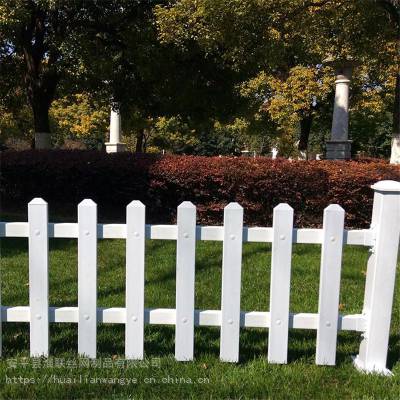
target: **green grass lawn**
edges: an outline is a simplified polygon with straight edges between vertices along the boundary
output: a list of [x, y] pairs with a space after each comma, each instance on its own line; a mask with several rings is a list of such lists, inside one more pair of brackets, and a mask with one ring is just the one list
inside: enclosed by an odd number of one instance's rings
[[[0, 362], [0, 382], [1, 398], [51, 398], [62, 399], [85, 398], [117, 398], [148, 399], [198, 398], [283, 399], [289, 398], [322, 399], [352, 398], [357, 399], [400, 399], [400, 285], [397, 279], [391, 332], [388, 365], [395, 372], [392, 378], [360, 374], [352, 365], [351, 355], [357, 354], [361, 334], [352, 332], [339, 333], [336, 367], [315, 366], [316, 332], [307, 330], [289, 330], [289, 361], [287, 365], [272, 365], [267, 363], [267, 329], [242, 329], [240, 337], [240, 361], [237, 365], [219, 362], [219, 329], [203, 327], [195, 329], [195, 361], [183, 363], [174, 361], [174, 327], [145, 326], [145, 361], [132, 363], [121, 368], [117, 361], [124, 358], [124, 325], [98, 325], [98, 356], [103, 364], [101, 369], [96, 365], [84, 366], [77, 356], [77, 324], [50, 324], [50, 340], [53, 368], [40, 359], [40, 366], [25, 358], [29, 356], [29, 326], [25, 323], [3, 323], [3, 358]], [[175, 241], [147, 241], [145, 307], [175, 307]], [[271, 248], [269, 244], [244, 244], [241, 309], [247, 311], [268, 311]], [[50, 306], [77, 306], [77, 244], [75, 240], [51, 239], [50, 244]], [[318, 300], [320, 245], [295, 245], [293, 250], [291, 304], [291, 312], [316, 312]], [[125, 242], [120, 240], [104, 240], [99, 242], [98, 259], [98, 306], [119, 307], [124, 306], [125, 276]], [[28, 305], [28, 272], [27, 239], [2, 238], [1, 244], [2, 305]], [[195, 305], [197, 309], [220, 309], [222, 244], [213, 242], [197, 242]], [[345, 249], [342, 274], [340, 306], [342, 314], [361, 313], [368, 252], [366, 248], [352, 246]], [[26, 383], [9, 383], [15, 377], [26, 378]], [[111, 383], [105, 379], [133, 379]], [[96, 383], [84, 383], [96, 378], [104, 380]]]

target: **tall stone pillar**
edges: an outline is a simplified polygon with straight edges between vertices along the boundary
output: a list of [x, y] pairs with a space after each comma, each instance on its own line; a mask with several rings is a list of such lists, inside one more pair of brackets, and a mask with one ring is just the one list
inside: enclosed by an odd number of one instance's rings
[[121, 118], [119, 110], [111, 109], [110, 122], [110, 138], [109, 142], [105, 143], [106, 147], [106, 152], [109, 153], [121, 152], [126, 151], [126, 145], [120, 142], [121, 124]]
[[349, 89], [354, 65], [346, 64], [336, 70], [334, 113], [333, 112], [333, 117], [331, 133], [331, 140], [326, 142], [326, 159], [351, 159], [351, 142], [348, 138], [349, 112]]

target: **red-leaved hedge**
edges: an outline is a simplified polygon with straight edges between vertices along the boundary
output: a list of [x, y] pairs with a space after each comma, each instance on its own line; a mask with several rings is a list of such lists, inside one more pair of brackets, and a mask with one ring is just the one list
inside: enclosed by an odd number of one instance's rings
[[3, 213], [18, 209], [22, 211], [26, 209], [26, 205], [33, 197], [41, 197], [48, 201], [50, 210], [56, 210], [75, 218], [76, 205], [84, 198], [91, 198], [98, 204], [100, 217], [123, 219], [126, 205], [133, 200], [141, 200], [146, 206], [147, 220], [156, 223], [167, 223], [175, 220], [176, 208], [182, 201], [189, 200], [197, 206], [199, 223], [222, 224], [223, 207], [233, 200], [244, 206], [245, 222], [250, 225], [270, 226], [272, 222], [272, 210], [278, 203], [287, 202], [294, 208], [296, 225], [306, 227], [321, 226], [324, 208], [333, 202], [339, 204], [346, 210], [346, 226], [351, 227], [367, 227], [370, 221], [373, 193], [369, 185], [383, 179], [400, 180], [400, 167], [378, 160], [338, 162], [324, 161], [289, 161], [284, 159], [220, 157], [168, 156], [135, 155], [130, 153], [108, 154], [92, 151], [43, 151], [3, 152], [1, 156], [1, 190]]

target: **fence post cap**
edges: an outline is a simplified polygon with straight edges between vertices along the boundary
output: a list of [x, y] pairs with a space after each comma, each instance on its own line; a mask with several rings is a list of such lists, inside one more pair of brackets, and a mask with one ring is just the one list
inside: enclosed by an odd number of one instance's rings
[[196, 208], [194, 204], [192, 202], [188, 201], [183, 201], [178, 207], [179, 209], [183, 208], [190, 209]]
[[81, 201], [78, 205], [78, 207], [90, 207], [88, 206], [92, 207], [97, 205], [96, 204], [93, 200], [89, 199], [85, 199]]
[[239, 203], [235, 202], [232, 202], [230, 203], [223, 209], [228, 210], [242, 210], [243, 208]]
[[40, 198], [35, 198], [31, 200], [28, 204], [29, 205], [47, 205], [47, 203], [44, 199]]
[[134, 200], [130, 202], [127, 206], [127, 207], [132, 208], [130, 207], [139, 208], [145, 208], [145, 206], [141, 201], [137, 200]]
[[344, 214], [344, 210], [340, 205], [336, 204], [331, 204], [325, 208], [324, 211], [336, 211], [343, 212]]
[[371, 186], [372, 189], [376, 191], [383, 192], [400, 192], [400, 182], [391, 180], [384, 180], [378, 182]]
[[289, 204], [285, 203], [282, 203], [278, 204], [278, 205], [274, 207], [274, 212], [275, 210], [278, 211], [293, 211], [293, 209]]

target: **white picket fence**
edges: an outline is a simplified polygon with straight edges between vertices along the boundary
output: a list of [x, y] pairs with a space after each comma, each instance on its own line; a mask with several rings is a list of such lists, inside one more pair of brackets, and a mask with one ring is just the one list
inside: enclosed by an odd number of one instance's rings
[[[175, 356], [178, 361], [193, 360], [194, 326], [216, 326], [221, 328], [220, 357], [222, 361], [237, 362], [239, 358], [239, 340], [240, 328], [269, 328], [268, 362], [282, 364], [287, 362], [289, 329], [317, 329], [316, 365], [335, 365], [337, 334], [341, 330], [362, 332], [362, 342], [354, 364], [362, 371], [390, 374], [386, 367], [386, 363], [400, 231], [400, 182], [382, 181], [374, 185], [374, 202], [371, 229], [357, 230], [344, 230], [344, 211], [339, 205], [331, 205], [324, 210], [323, 229], [293, 229], [293, 210], [287, 203], [276, 206], [273, 215], [273, 227], [243, 227], [243, 209], [238, 203], [231, 203], [224, 209], [224, 226], [196, 226], [196, 208], [191, 202], [183, 202], [178, 208], [177, 225], [145, 225], [145, 205], [135, 200], [127, 206], [126, 224], [97, 224], [97, 205], [91, 200], [83, 200], [78, 207], [78, 223], [48, 223], [48, 204], [38, 197], [28, 204], [28, 222], [0, 222], [0, 237], [29, 237], [29, 306], [1, 306], [1, 322], [30, 322], [30, 353], [32, 357], [49, 355], [49, 322], [78, 323], [78, 354], [92, 358], [96, 358], [96, 336], [98, 323], [125, 324], [125, 355], [127, 359], [142, 359], [144, 352], [144, 324], [175, 325]], [[177, 240], [176, 266], [176, 309], [144, 309], [145, 239]], [[270, 298], [270, 311], [240, 311], [242, 242], [272, 242], [272, 256]], [[48, 300], [48, 238], [78, 238], [78, 307], [49, 307]], [[322, 244], [318, 314], [289, 312], [292, 243], [309, 243]], [[97, 239], [126, 239], [126, 308], [97, 308]], [[195, 240], [223, 241], [222, 284], [221, 310], [194, 310], [195, 270]], [[364, 305], [362, 314], [339, 315], [338, 310], [343, 245], [359, 245], [371, 247], [367, 270]]]

